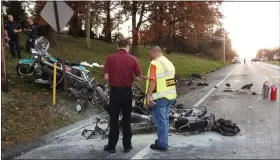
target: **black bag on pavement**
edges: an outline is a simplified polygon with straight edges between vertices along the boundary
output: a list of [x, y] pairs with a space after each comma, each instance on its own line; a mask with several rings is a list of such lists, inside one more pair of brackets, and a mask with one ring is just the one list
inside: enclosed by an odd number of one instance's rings
[[213, 130], [216, 131], [220, 132], [222, 135], [227, 136], [233, 136], [240, 132], [240, 128], [236, 125], [236, 123], [231, 122], [233, 121], [222, 119], [224, 118], [221, 118], [215, 121], [215, 126], [214, 124]]

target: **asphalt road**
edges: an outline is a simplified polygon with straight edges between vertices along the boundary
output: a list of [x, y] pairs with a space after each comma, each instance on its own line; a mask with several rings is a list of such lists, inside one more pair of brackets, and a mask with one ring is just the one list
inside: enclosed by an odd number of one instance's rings
[[[219, 159], [268, 158], [280, 158], [279, 143], [279, 95], [280, 71], [279, 67], [258, 62], [247, 62], [249, 63], [231, 65], [223, 69], [205, 76], [209, 85], [208, 87], [200, 87], [179, 97], [178, 103], [183, 103], [188, 106], [192, 106], [207, 105], [209, 110], [213, 112], [217, 118], [224, 118], [232, 120], [237, 123], [241, 130], [238, 135], [231, 137], [226, 137], [214, 132], [206, 132], [201, 134], [188, 136], [173, 134], [169, 137], [170, 146], [168, 152], [158, 152], [150, 150], [149, 146], [156, 138], [156, 134], [134, 135], [132, 141], [134, 149], [129, 153], [124, 153], [120, 139], [117, 149], [117, 153], [113, 154], [105, 153], [102, 147], [108, 142], [99, 138], [88, 140], [81, 136], [81, 132], [85, 126], [93, 126], [89, 120], [77, 124], [73, 127], [60, 130], [48, 136], [49, 141], [47, 141], [39, 147], [23, 154], [16, 159], [99, 159], [193, 159], [205, 159], [212, 158]], [[263, 100], [261, 96], [262, 85], [267, 79], [273, 84], [277, 85], [278, 91], [278, 96], [277, 101]], [[230, 83], [233, 90], [240, 90], [237, 92], [223, 92], [226, 88], [225, 83]], [[253, 83], [251, 90], [241, 90], [242, 85]], [[256, 91], [257, 95], [251, 93]]]

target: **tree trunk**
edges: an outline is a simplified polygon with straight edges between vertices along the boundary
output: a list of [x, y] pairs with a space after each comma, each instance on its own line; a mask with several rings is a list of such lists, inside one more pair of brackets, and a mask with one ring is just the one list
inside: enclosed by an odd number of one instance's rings
[[171, 54], [171, 42], [172, 44], [171, 37], [171, 28], [169, 24], [168, 29], [167, 42], [167, 54]]
[[87, 14], [86, 29], [86, 39], [87, 49], [90, 49], [90, 29], [91, 31], [90, 22], [90, 6], [91, 2], [89, 1], [87, 5]]
[[106, 1], [106, 23], [105, 32], [106, 42], [111, 43], [112, 43], [112, 33], [111, 35], [112, 26], [110, 12], [111, 1]]
[[135, 30], [133, 32], [133, 36], [132, 41], [133, 39], [132, 45], [132, 49], [131, 54], [137, 57], [138, 57], [138, 42], [139, 44], [138, 39], [138, 29], [137, 31], [135, 27]]
[[175, 23], [173, 23], [172, 28], [172, 47], [171, 47], [173, 52], [176, 52], [176, 37], [175, 32], [176, 34], [175, 29]]
[[137, 7], [137, 1], [133, 1], [132, 4], [133, 2], [132, 7], [132, 41], [133, 39], [132, 44], [132, 49], [131, 54], [137, 57], [138, 55], [138, 30], [136, 25], [136, 21]]
[[73, 18], [70, 22], [70, 29], [72, 33], [73, 37], [74, 38], [78, 38], [79, 36], [79, 32], [78, 19], [77, 4], [73, 6], [74, 13]]
[[160, 6], [159, 18], [158, 25], [159, 29], [158, 27], [158, 39], [159, 43], [158, 46], [161, 47], [163, 46], [163, 34], [164, 36], [163, 31], [164, 25], [163, 24], [164, 20], [161, 14], [162, 12], [163, 14], [164, 10], [163, 6]]

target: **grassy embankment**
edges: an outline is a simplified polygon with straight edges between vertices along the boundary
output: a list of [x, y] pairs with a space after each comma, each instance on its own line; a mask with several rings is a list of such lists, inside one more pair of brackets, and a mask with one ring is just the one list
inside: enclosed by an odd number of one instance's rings
[[268, 61], [267, 63], [280, 66], [280, 62], [278, 61]]
[[[50, 89], [43, 88], [36, 85], [27, 83], [23, 78], [16, 75], [15, 67], [18, 61], [17, 59], [11, 58], [9, 51], [7, 51], [7, 66], [9, 93], [2, 93], [2, 126], [1, 130], [2, 134], [2, 147], [10, 146], [20, 142], [27, 142], [34, 138], [47, 133], [58, 128], [69, 124], [75, 121], [71, 116], [59, 113], [56, 108], [52, 106], [52, 95]], [[72, 37], [64, 36], [63, 41], [63, 45], [65, 49], [67, 61], [86, 61], [90, 63], [97, 62], [95, 63], [103, 64], [105, 59], [108, 54], [113, 53], [116, 49], [116, 44], [107, 44], [101, 41], [91, 40], [92, 50], [87, 50], [85, 45], [86, 43], [85, 39], [73, 39]], [[197, 57], [190, 55], [178, 53], [174, 53], [171, 55], [166, 55], [175, 65], [177, 74], [181, 77], [188, 78], [190, 74], [194, 72], [204, 74], [214, 69], [222, 68], [223, 63], [209, 60], [201, 59]], [[139, 47], [139, 61], [144, 74], [146, 72], [149, 64], [148, 49], [149, 48]], [[50, 47], [50, 52], [53, 56], [58, 57], [60, 56], [58, 49]], [[91, 70], [93, 76], [100, 75], [102, 69], [96, 68]], [[23, 58], [30, 58], [30, 54], [23, 52]], [[25, 37], [21, 37], [21, 45], [24, 46], [25, 42]], [[101, 78], [97, 76], [96, 78]]]

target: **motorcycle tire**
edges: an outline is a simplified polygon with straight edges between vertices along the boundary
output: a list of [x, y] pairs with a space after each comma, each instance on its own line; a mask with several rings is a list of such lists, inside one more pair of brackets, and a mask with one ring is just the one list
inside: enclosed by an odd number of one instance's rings
[[95, 87], [97, 95], [99, 100], [101, 103], [100, 102], [100, 107], [104, 107], [101, 109], [105, 109], [105, 108], [108, 104], [108, 102], [104, 93], [104, 92], [100, 86], [96, 86], [96, 89]]
[[[18, 63], [16, 67], [17, 74], [21, 76], [32, 76], [34, 73], [34, 68], [32, 67], [28, 64], [22, 64]], [[30, 69], [28, 72], [27, 69], [30, 68]]]

